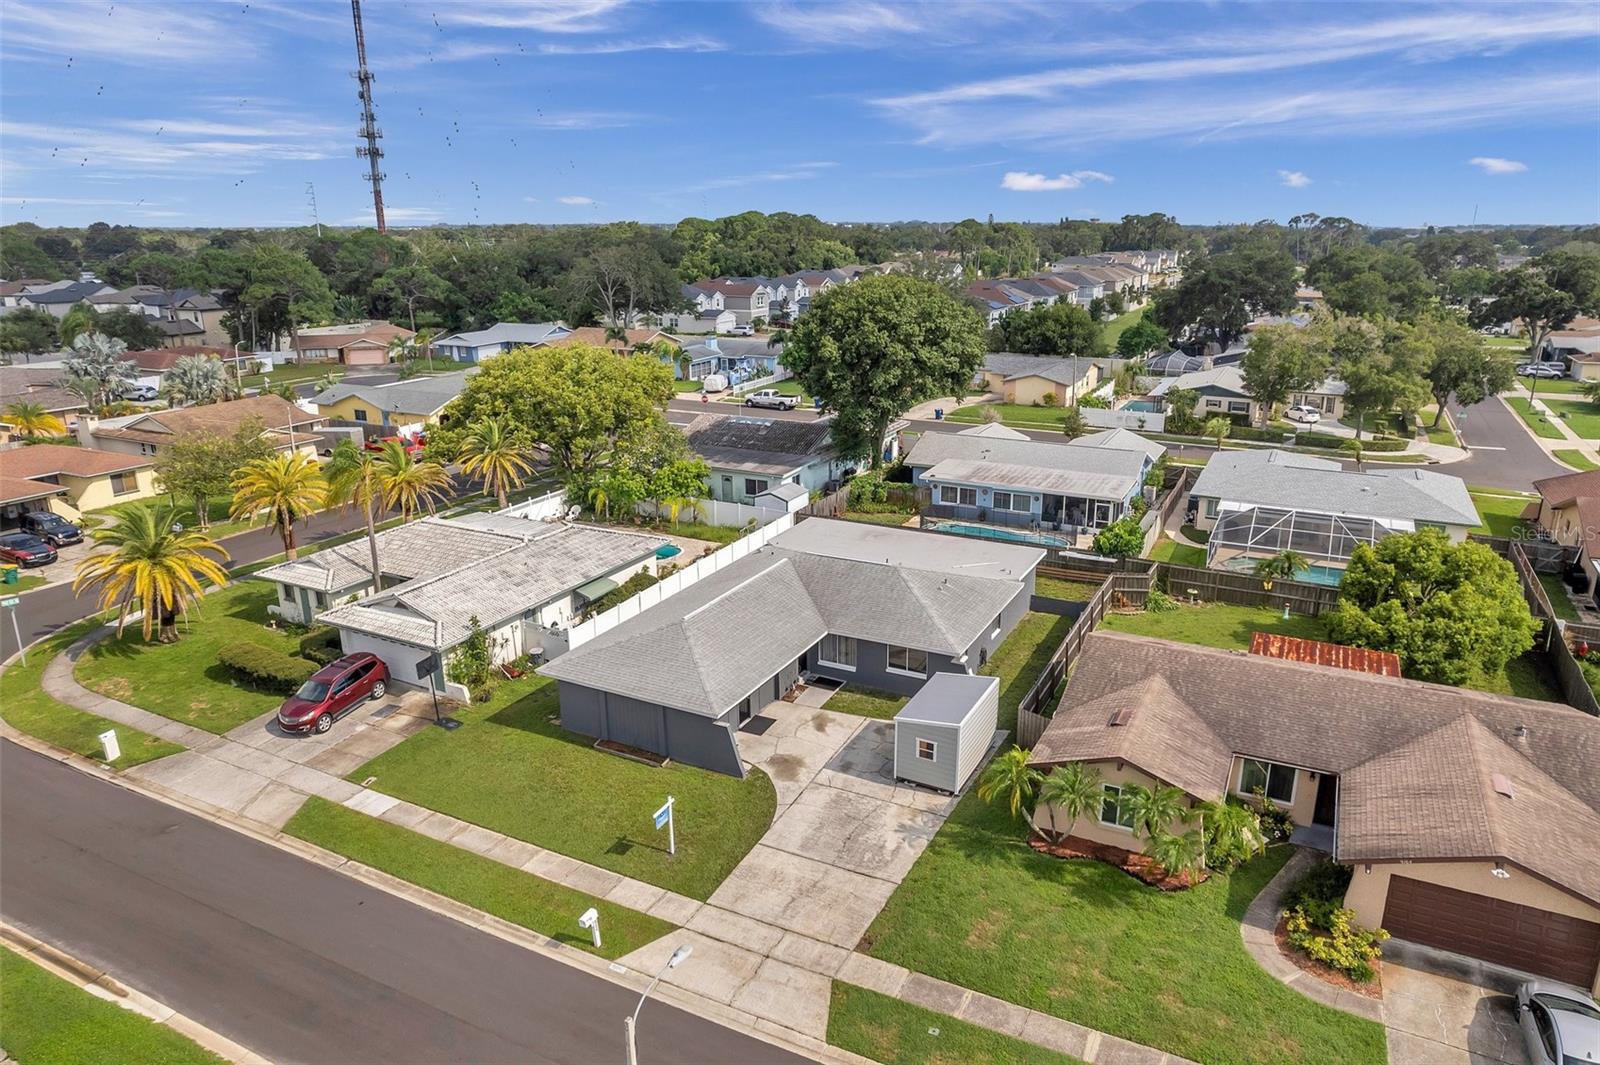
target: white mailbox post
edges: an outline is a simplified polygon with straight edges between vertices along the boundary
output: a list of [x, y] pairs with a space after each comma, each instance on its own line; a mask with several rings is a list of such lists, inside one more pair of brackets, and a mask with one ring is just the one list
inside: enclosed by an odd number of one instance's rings
[[599, 916], [596, 908], [591, 907], [582, 914], [578, 921], [580, 927], [591, 931], [593, 946], [598, 949], [602, 946]]
[[102, 745], [105, 762], [110, 763], [116, 761], [120, 756], [120, 745], [115, 730], [111, 729], [99, 734], [98, 738]]

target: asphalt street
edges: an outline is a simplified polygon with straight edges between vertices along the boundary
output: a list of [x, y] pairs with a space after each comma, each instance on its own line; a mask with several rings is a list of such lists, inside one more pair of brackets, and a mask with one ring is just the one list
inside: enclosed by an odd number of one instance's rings
[[1466, 409], [1453, 402], [1448, 410], [1456, 422], [1459, 436], [1472, 451], [1469, 459], [1439, 468], [1464, 479], [1469, 485], [1498, 487], [1530, 492], [1534, 480], [1573, 472], [1550, 457], [1530, 435], [1516, 414], [1497, 398], [1490, 398]]
[[[321, 1063], [620, 1063], [623, 1059], [622, 1023], [638, 996], [624, 988], [451, 920], [329, 869], [54, 762], [8, 742], [0, 742], [0, 831], [6, 846], [0, 871], [0, 916], [274, 1061]], [[798, 1063], [809, 1060], [654, 1000], [640, 1016], [639, 1049], [643, 1063]]]

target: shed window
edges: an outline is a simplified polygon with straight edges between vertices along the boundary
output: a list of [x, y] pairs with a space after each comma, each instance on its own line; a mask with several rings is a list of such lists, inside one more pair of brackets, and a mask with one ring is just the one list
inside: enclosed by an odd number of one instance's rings
[[857, 646], [854, 638], [829, 634], [822, 639], [818, 654], [819, 662], [839, 668], [855, 670], [857, 660]]
[[891, 671], [923, 676], [927, 676], [927, 653], [923, 650], [894, 646], [889, 646], [887, 650], [887, 667]]
[[1131, 809], [1121, 802], [1121, 788], [1107, 783], [1103, 788], [1100, 816], [1100, 823], [1132, 830], [1134, 820]]
[[1292, 767], [1255, 759], [1243, 759], [1240, 781], [1240, 792], [1253, 795], [1258, 789], [1264, 789], [1268, 798], [1276, 802], [1287, 804], [1293, 801], [1295, 786], [1295, 771]]
[[928, 739], [920, 738], [916, 742], [916, 755], [919, 760], [937, 761], [937, 742]]

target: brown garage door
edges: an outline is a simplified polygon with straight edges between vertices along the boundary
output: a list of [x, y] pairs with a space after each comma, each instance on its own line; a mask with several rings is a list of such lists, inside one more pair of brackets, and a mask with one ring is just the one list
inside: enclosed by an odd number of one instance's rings
[[1395, 875], [1390, 879], [1383, 925], [1393, 936], [1575, 984], [1583, 989], [1592, 985], [1600, 959], [1600, 924], [1527, 906]]

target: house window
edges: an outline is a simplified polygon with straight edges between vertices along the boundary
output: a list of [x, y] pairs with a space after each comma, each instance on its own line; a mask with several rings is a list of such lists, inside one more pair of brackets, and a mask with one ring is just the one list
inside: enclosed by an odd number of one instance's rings
[[760, 494], [766, 491], [768, 487], [768, 483], [765, 479], [746, 478], [744, 482], [744, 491], [746, 495], [753, 496]]
[[889, 671], [922, 677], [927, 676], [927, 653], [922, 650], [890, 645], [887, 650], [887, 667]]
[[155, 453], [154, 445], [146, 443], [140, 443], [140, 453], [143, 455], [151, 455]]
[[363, 409], [357, 407], [353, 412], [354, 420], [358, 422], [367, 422], [368, 418], [367, 412]]
[[1208, 498], [1204, 500], [1204, 514], [1209, 519], [1215, 519], [1218, 515], [1219, 500], [1212, 498]]
[[1227, 410], [1231, 413], [1239, 413], [1243, 414], [1248, 413], [1249, 407], [1248, 401], [1229, 401]]
[[1205, 401], [1205, 405], [1206, 409], [1220, 409], [1221, 405], [1221, 400], [1214, 398], [1207, 398]]
[[1252, 795], [1259, 789], [1264, 789], [1268, 799], [1287, 805], [1293, 801], [1296, 771], [1292, 767], [1255, 759], [1243, 759], [1239, 789], [1242, 793]]
[[921, 760], [936, 761], [937, 757], [937, 742], [920, 738], [916, 742], [916, 757]]
[[136, 477], [121, 473], [110, 474], [110, 484], [113, 495], [123, 495], [132, 493], [137, 491], [137, 482]]
[[1003, 614], [997, 614], [991, 634], [991, 639], [999, 635], [1002, 628]]
[[855, 638], [831, 635], [825, 635], [819, 647], [818, 656], [819, 663], [843, 669], [855, 670], [857, 661], [857, 647]]
[[1100, 812], [1100, 820], [1102, 824], [1131, 830], [1133, 826], [1133, 816], [1131, 808], [1126, 807], [1121, 801], [1121, 787], [1107, 784], [1102, 786], [1102, 798]]
[[975, 488], [969, 488], [946, 485], [940, 485], [940, 503], [973, 506], [977, 505], [977, 492]]
[[992, 496], [992, 505], [994, 510], [1026, 512], [1030, 509], [1030, 496], [1009, 492], [995, 491]]

